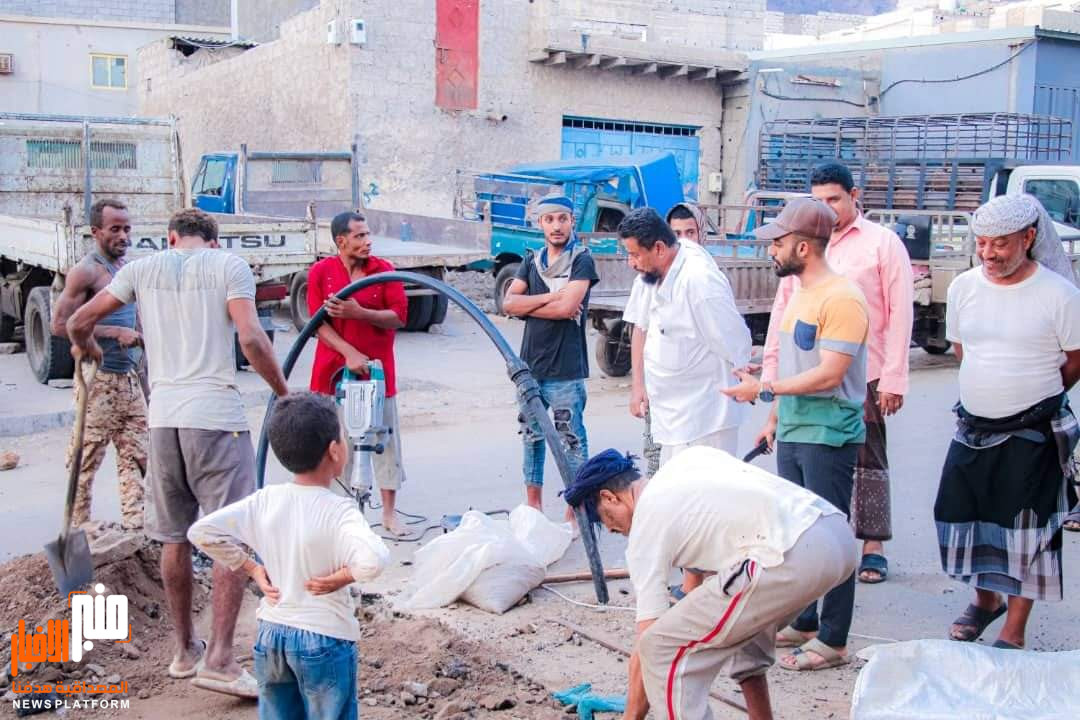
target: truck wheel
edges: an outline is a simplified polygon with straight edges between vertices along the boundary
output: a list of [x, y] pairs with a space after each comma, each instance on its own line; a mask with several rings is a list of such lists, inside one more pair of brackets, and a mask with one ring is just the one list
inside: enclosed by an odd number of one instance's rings
[[304, 271], [295, 274], [292, 279], [290, 289], [290, 313], [292, 321], [297, 331], [301, 331], [311, 318], [308, 308], [307, 300], [308, 272]]
[[408, 297], [407, 318], [403, 330], [412, 332], [425, 331], [430, 326], [435, 304], [435, 295], [416, 295]]
[[42, 384], [47, 384], [50, 380], [72, 378], [74, 374], [74, 360], [71, 354], [69, 340], [52, 335], [50, 327], [51, 317], [51, 304], [49, 287], [40, 286], [32, 289], [29, 294], [24, 322], [27, 354], [33, 373]]
[[505, 293], [518, 271], [520, 263], [513, 262], [506, 265], [499, 270], [495, 277], [494, 290], [494, 303], [497, 314], [504, 315], [502, 304]]
[[[250, 364], [243, 352], [237, 335], [234, 332], [234, 346], [235, 366], [237, 371], [241, 371]], [[272, 346], [274, 341], [274, 330], [267, 330], [266, 333]]]
[[16, 323], [16, 318], [4, 314], [0, 311], [0, 342], [9, 342], [13, 339]]
[[429, 324], [429, 329], [431, 325], [442, 324], [445, 320], [447, 314], [449, 303], [449, 298], [441, 294], [435, 296], [435, 301]]
[[948, 352], [951, 347], [951, 342], [946, 341], [944, 346], [936, 345], [931, 345], [925, 344], [919, 346], [926, 352], [932, 355], [942, 355]]
[[622, 377], [628, 374], [631, 368], [630, 343], [630, 325], [619, 320], [611, 324], [608, 332], [599, 336], [596, 341], [595, 352], [595, 358], [602, 371], [610, 377]]

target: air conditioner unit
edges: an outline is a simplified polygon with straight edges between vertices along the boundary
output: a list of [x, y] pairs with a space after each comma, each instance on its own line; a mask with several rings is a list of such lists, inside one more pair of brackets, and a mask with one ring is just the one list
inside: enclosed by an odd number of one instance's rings
[[13, 53], [0, 53], [0, 74], [10, 74], [14, 72], [13, 63]]
[[338, 22], [336, 19], [328, 22], [327, 25], [327, 44], [340, 44], [341, 40], [338, 27]]
[[362, 45], [366, 44], [366, 24], [363, 19], [355, 18], [351, 20], [350, 33], [350, 42], [354, 45]]

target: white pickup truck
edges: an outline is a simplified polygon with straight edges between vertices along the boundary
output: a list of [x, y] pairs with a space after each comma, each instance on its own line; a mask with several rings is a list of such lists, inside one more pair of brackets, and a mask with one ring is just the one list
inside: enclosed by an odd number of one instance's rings
[[[0, 113], [0, 342], [9, 341], [22, 324], [29, 363], [40, 382], [72, 376], [74, 368], [67, 341], [49, 333], [51, 305], [64, 286], [65, 275], [93, 245], [87, 216], [93, 201], [111, 196], [127, 203], [133, 222], [130, 258], [166, 248], [168, 216], [186, 204], [177, 137], [172, 120], [129, 118], [102, 118]], [[265, 328], [273, 333], [269, 310], [289, 294], [288, 279], [311, 266], [316, 258], [316, 227], [313, 221], [230, 215], [218, 216], [221, 247], [242, 257], [251, 267], [257, 282], [256, 298]], [[238, 351], [238, 365], [246, 362]]]

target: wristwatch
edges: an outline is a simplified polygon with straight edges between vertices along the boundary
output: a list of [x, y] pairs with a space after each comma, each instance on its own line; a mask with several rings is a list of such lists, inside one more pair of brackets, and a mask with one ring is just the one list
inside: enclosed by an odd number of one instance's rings
[[772, 389], [771, 383], [767, 382], [761, 382], [759, 388], [758, 399], [769, 404], [775, 400], [775, 394]]

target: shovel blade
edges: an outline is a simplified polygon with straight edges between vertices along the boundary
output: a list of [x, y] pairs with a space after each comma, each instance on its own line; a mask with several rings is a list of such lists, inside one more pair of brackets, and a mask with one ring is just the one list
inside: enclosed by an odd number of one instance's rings
[[71, 592], [86, 586], [93, 581], [93, 563], [86, 533], [80, 530], [76, 530], [69, 533], [65, 543], [58, 539], [45, 545], [44, 551], [61, 597], [65, 597]]

